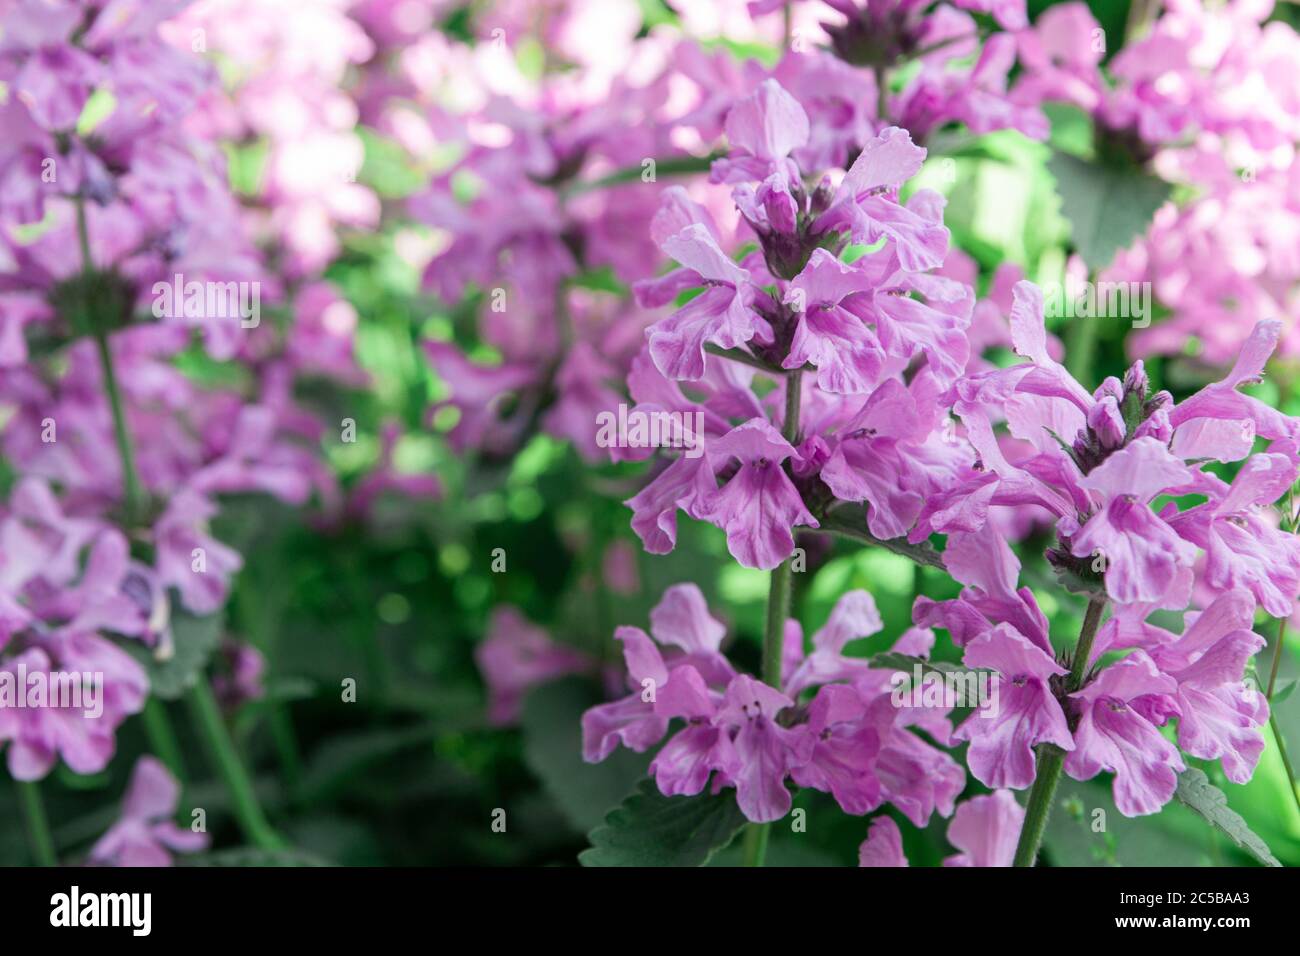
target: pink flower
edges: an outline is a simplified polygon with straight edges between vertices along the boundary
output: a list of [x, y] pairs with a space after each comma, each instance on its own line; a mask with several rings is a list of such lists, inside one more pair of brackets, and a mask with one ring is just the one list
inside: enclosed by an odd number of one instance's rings
[[988, 787], [1023, 789], [1032, 785], [1036, 776], [1034, 746], [1046, 742], [1070, 752], [1075, 745], [1061, 705], [1055, 697], [1052, 679], [1068, 673], [1052, 656], [1007, 624], [1000, 624], [968, 643], [963, 660], [969, 668], [986, 668], [996, 673], [997, 710], [991, 715], [979, 708], [953, 734], [958, 739], [971, 741], [966, 760], [973, 775]]
[[242, 556], [206, 534], [206, 523], [218, 510], [207, 497], [187, 490], [176, 493], [155, 526], [157, 574], [164, 583], [177, 589], [186, 608], [198, 615], [212, 614], [224, 604], [232, 577], [243, 565]]
[[1150, 509], [1149, 503], [1156, 495], [1191, 482], [1193, 474], [1156, 439], [1144, 436], [1113, 454], [1080, 481], [1080, 486], [1100, 497], [1100, 508], [1071, 538], [1071, 553], [1080, 558], [1099, 558], [1104, 565], [1107, 592], [1119, 603], [1155, 602], [1186, 603], [1190, 578], [1185, 574], [1195, 558], [1195, 549]]
[[173, 822], [180, 795], [179, 786], [163, 764], [152, 756], [144, 756], [137, 761], [123, 801], [121, 818], [92, 846], [88, 862], [95, 865], [130, 867], [152, 866], [171, 867], [173, 852], [193, 853], [205, 849], [209, 843], [208, 834], [182, 829]]
[[544, 630], [531, 624], [513, 607], [499, 607], [493, 612], [485, 640], [475, 648], [475, 661], [488, 689], [488, 720], [495, 725], [509, 725], [518, 719], [524, 696], [532, 688], [571, 673], [583, 673], [592, 669], [593, 663], [586, 655], [552, 641]]
[[742, 566], [769, 570], [789, 556], [795, 547], [791, 530], [796, 524], [818, 528], [818, 523], [805, 506], [799, 493], [781, 466], [787, 458], [799, 459], [799, 453], [766, 421], [755, 419], [737, 427], [713, 443], [708, 456], [719, 465], [734, 457], [740, 462], [740, 468], [725, 484], [707, 497], [700, 505], [700, 514], [726, 531], [729, 550]]
[[872, 820], [867, 837], [859, 847], [859, 867], [908, 867], [908, 862], [903, 852], [901, 836], [897, 823], [887, 816], [880, 816]]
[[[734, 670], [719, 651], [723, 628], [708, 615], [698, 588], [683, 584], [670, 589], [652, 615], [653, 641], [637, 628], [620, 627], [615, 635], [623, 644], [632, 695], [591, 709], [583, 717], [584, 758], [590, 762], [602, 760], [620, 744], [642, 752], [661, 740], [675, 719], [685, 722], [662, 746], [649, 768], [663, 794], [699, 794], [712, 778], [714, 790], [735, 786], [740, 807], [749, 819], [764, 822], [784, 817], [791, 805], [787, 781], [831, 793], [845, 812], [862, 815], [890, 800], [920, 827], [934, 812], [949, 815], [966, 776], [953, 759], [909, 730], [913, 725], [946, 742], [950, 728], [942, 713], [899, 708], [891, 701], [891, 674], [839, 655], [845, 641], [870, 634], [879, 625], [873, 602], [865, 592], [851, 592], [838, 603], [827, 624], [814, 638], [815, 651], [805, 660], [798, 623], [788, 621], [783, 669], [787, 676], [784, 692]], [[909, 632], [897, 649], [925, 652], [934, 636]], [[796, 704], [799, 689], [822, 685], [808, 705]]]
[[1177, 680], [1159, 672], [1152, 659], [1140, 650], [1100, 671], [1096, 679], [1070, 696], [1079, 709], [1078, 724], [1074, 733], [1075, 749], [1065, 757], [1065, 771], [1076, 780], [1088, 780], [1103, 770], [1114, 772], [1114, 796], [1117, 809], [1128, 817], [1158, 812], [1172, 797], [1177, 785], [1177, 774], [1186, 768], [1182, 757], [1147, 715], [1162, 723], [1176, 708], [1173, 698], [1177, 691]]
[[747, 818], [755, 822], [769, 822], [784, 817], [791, 808], [791, 795], [784, 782], [789, 771], [808, 761], [812, 755], [813, 741], [810, 728], [786, 728], [777, 723], [778, 713], [794, 704], [791, 699], [773, 688], [742, 674], [730, 681], [712, 724], [723, 732], [719, 739], [718, 768], [724, 781], [736, 787], [738, 805]]
[[1269, 707], [1266, 697], [1243, 682], [1247, 661], [1266, 644], [1263, 638], [1253, 632], [1254, 602], [1248, 592], [1237, 590], [1224, 593], [1189, 622], [1184, 634], [1175, 641], [1152, 648], [1150, 654], [1157, 666], [1177, 683], [1174, 698], [1178, 709], [1178, 746], [1190, 755], [1209, 760], [1221, 759], [1228, 778], [1236, 783], [1248, 783], [1265, 745], [1260, 728], [1268, 721]]
[[1009, 790], [997, 790], [991, 794], [972, 798], [958, 806], [947, 831], [948, 841], [963, 852], [945, 859], [944, 866], [971, 867], [1011, 867], [1026, 813]]
[[692, 284], [706, 286], [705, 291], [665, 319], [653, 324], [648, 331], [650, 353], [660, 371], [669, 379], [694, 380], [702, 378], [705, 372], [705, 345], [712, 344], [724, 348], [738, 348], [754, 338], [770, 342], [771, 327], [750, 308], [753, 296], [748, 272], [733, 262], [722, 251], [706, 225], [695, 222], [659, 242], [663, 251], [683, 265]]

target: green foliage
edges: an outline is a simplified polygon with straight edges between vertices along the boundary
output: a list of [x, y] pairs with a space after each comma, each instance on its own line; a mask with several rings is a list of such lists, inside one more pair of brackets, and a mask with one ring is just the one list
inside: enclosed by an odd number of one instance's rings
[[1281, 866], [1268, 847], [1250, 828], [1242, 817], [1228, 807], [1226, 794], [1211, 784], [1204, 771], [1197, 768], [1190, 768], [1179, 775], [1176, 798], [1194, 811], [1207, 822], [1230, 837], [1235, 844], [1245, 850], [1266, 866]]
[[1061, 198], [1063, 213], [1070, 223], [1073, 245], [1090, 269], [1096, 271], [1108, 266], [1116, 252], [1124, 248], [1145, 231], [1156, 211], [1170, 195], [1169, 184], [1136, 168], [1088, 161], [1056, 150], [1047, 164]]
[[707, 792], [691, 797], [664, 797], [652, 780], [641, 781], [636, 793], [608, 813], [603, 824], [588, 835], [592, 846], [581, 853], [579, 859], [583, 866], [698, 866], [707, 864], [715, 853], [729, 845], [747, 823], [736, 804], [733, 790], [714, 795]]
[[160, 658], [157, 651], [144, 648], [132, 642], [127, 648], [144, 666], [149, 678], [152, 694], [164, 700], [180, 699], [201, 677], [219, 645], [222, 633], [223, 613], [198, 617], [179, 609], [178, 595], [172, 593], [173, 612], [171, 622], [173, 645], [171, 656]]
[[526, 699], [521, 722], [524, 739], [524, 755], [527, 765], [538, 777], [561, 811], [578, 832], [586, 832], [601, 823], [607, 808], [616, 805], [633, 790], [646, 773], [648, 757], [620, 748], [599, 764], [588, 764], [582, 759], [581, 736], [581, 716], [586, 709], [602, 702], [605, 696], [588, 681], [578, 678], [568, 678], [537, 688]]

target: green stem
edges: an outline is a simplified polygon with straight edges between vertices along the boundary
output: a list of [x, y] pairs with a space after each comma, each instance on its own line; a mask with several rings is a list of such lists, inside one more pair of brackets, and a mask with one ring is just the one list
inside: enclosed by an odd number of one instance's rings
[[100, 332], [95, 336], [101, 363], [105, 386], [111, 406], [116, 438], [124, 479], [127, 524], [132, 527], [142, 516], [142, 490], [135, 464], [134, 455], [107, 336]]
[[[567, 196], [577, 195], [593, 190], [640, 181], [645, 168], [641, 164], [620, 169], [600, 178], [584, 181], [573, 180], [561, 187], [560, 191]], [[709, 171], [714, 161], [719, 158], [720, 154], [712, 154], [703, 157], [691, 156], [677, 156], [655, 161], [655, 175], [687, 175]]]
[[34, 781], [15, 781], [25, 822], [35, 864], [42, 867], [53, 867], [58, 865], [55, 849], [38, 783]]
[[1285, 744], [1283, 735], [1275, 714], [1271, 710], [1269, 723], [1278, 746], [1279, 756], [1283, 765], [1290, 791], [1298, 810], [1300, 810], [1300, 793], [1297, 789], [1296, 778]]
[[1079, 381], [1087, 381], [1090, 377], [1090, 370], [1096, 343], [1096, 317], [1088, 316], [1075, 319], [1068, 336], [1067, 355], [1067, 364], [1069, 372]]
[[85, 208], [85, 201], [83, 196], [78, 195], [76, 199], [76, 219], [78, 238], [82, 261], [82, 269], [84, 275], [93, 272], [93, 263], [91, 255], [88, 231], [88, 223]]
[[213, 767], [218, 773], [231, 797], [235, 816], [246, 838], [254, 845], [263, 849], [282, 849], [286, 844], [267, 821], [255, 794], [252, 782], [237, 752], [226, 727], [213, 691], [203, 676], [186, 695], [196, 729], [208, 748]]
[[[1096, 350], [1098, 327], [1098, 318], [1094, 315], [1090, 314], [1082, 317], [1076, 316], [1069, 330], [1066, 347], [1066, 367], [1076, 381], [1085, 382], [1091, 380], [1091, 367]], [[1095, 282], [1096, 273], [1090, 272], [1088, 278], [1090, 282]]]
[[740, 349], [727, 349], [710, 343], [705, 345], [705, 352], [737, 362], [771, 374], [780, 375], [786, 374], [786, 370], [774, 367], [754, 356]]
[[295, 795], [302, 776], [302, 766], [296, 734], [289, 710], [281, 701], [270, 705], [268, 716], [270, 729], [284, 775], [286, 788], [291, 795]]
[[745, 830], [743, 846], [745, 867], [763, 867], [770, 835], [770, 824], [764, 824], [750, 823]]
[[[141, 487], [135, 465], [132, 445], [126, 423], [123, 404], [115, 372], [107, 334], [97, 327], [95, 336], [106, 390], [110, 402], [124, 482], [128, 525], [133, 525], [141, 516]], [[88, 275], [94, 270], [89, 240], [87, 219], [84, 198], [78, 196], [76, 202], [76, 219], [83, 274]]]
[[[1014, 867], [1032, 867], [1035, 863], [1049, 817], [1065, 758], [1064, 751], [1052, 744], [1039, 745], [1036, 776], [1027, 802], [1024, 822], [1014, 858]], [[1072, 666], [1066, 682], [1066, 694], [1079, 690], [1087, 673], [1093, 644], [1106, 604], [1106, 597], [1094, 597], [1089, 601], [1078, 641], [1074, 650]]]
[[[789, 616], [793, 579], [793, 554], [771, 571], [764, 632], [761, 672], [762, 680], [771, 687], [779, 688], [781, 683], [781, 667], [785, 625]], [[786, 400], [782, 434], [792, 445], [797, 443], [799, 433], [802, 386], [802, 371], [793, 371], [786, 379]], [[751, 823], [747, 829], [744, 845], [745, 866], [758, 867], [763, 865], [769, 838], [770, 824]]]
[[1269, 679], [1266, 692], [1266, 697], [1271, 703], [1280, 667], [1280, 662], [1284, 652], [1287, 618], [1278, 618], [1278, 630], [1276, 647], [1271, 666]]
[[178, 741], [165, 706], [160, 699], [150, 696], [146, 702], [142, 714], [146, 732], [152, 752], [168, 769], [177, 780], [183, 783], [187, 777]]
[[1300, 791], [1297, 791], [1295, 776], [1287, 749], [1284, 736], [1277, 721], [1275, 709], [1271, 705], [1273, 695], [1280, 667], [1280, 662], [1284, 652], [1287, 620], [1284, 616], [1278, 620], [1277, 644], [1272, 662], [1266, 696], [1270, 703], [1270, 714], [1269, 723], [1277, 744], [1280, 758], [1286, 775], [1289, 789], [1298, 810], [1300, 810]]

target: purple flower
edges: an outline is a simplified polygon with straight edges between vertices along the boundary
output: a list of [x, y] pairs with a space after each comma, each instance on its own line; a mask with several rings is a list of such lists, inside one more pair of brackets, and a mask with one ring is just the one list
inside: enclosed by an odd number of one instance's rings
[[1068, 673], [1048, 653], [1007, 624], [999, 624], [967, 644], [963, 660], [968, 668], [988, 668], [996, 673], [997, 710], [992, 715], [979, 708], [953, 734], [958, 739], [970, 741], [967, 760], [971, 773], [988, 787], [1023, 789], [1032, 785], [1036, 775], [1034, 746], [1046, 742], [1071, 752], [1075, 745], [1062, 708], [1054, 694], [1051, 678]]
[[[619, 627], [632, 695], [591, 709], [583, 717], [584, 758], [592, 763], [603, 759], [620, 744], [642, 752], [661, 740], [674, 720], [684, 722], [659, 750], [649, 769], [663, 794], [699, 794], [712, 778], [714, 791], [735, 786], [740, 807], [750, 820], [771, 821], [787, 814], [791, 800], [787, 782], [830, 792], [845, 812], [862, 815], [890, 800], [920, 827], [935, 812], [948, 815], [965, 783], [965, 772], [947, 755], [911, 731], [914, 726], [947, 743], [950, 729], [943, 713], [896, 706], [891, 697], [892, 674], [840, 656], [846, 641], [872, 633], [880, 624], [872, 600], [863, 592], [852, 592], [839, 602], [826, 626], [814, 638], [814, 652], [805, 659], [798, 622], [788, 621], [782, 667], [787, 679], [784, 692], [734, 670], [718, 650], [723, 628], [707, 614], [702, 595], [692, 584], [671, 587], [652, 614], [653, 640], [635, 627]], [[926, 653], [934, 635], [916, 630], [899, 642], [899, 651]], [[822, 684], [808, 704], [796, 704], [801, 691]]]
[[932, 214], [942, 209], [942, 200], [924, 190], [918, 192], [908, 206], [898, 204], [897, 193], [903, 183], [918, 172], [926, 154], [925, 149], [914, 145], [906, 130], [890, 126], [867, 143], [842, 180], [828, 209], [817, 221], [819, 233], [847, 232], [855, 242], [873, 244], [883, 235], [891, 240], [901, 267], [909, 272], [918, 272], [941, 265], [949, 244], [949, 233], [942, 223], [942, 216]]
[[1225, 592], [1235, 588], [1248, 588], [1270, 616], [1289, 617], [1300, 588], [1300, 543], [1294, 535], [1278, 529], [1270, 506], [1287, 492], [1297, 477], [1297, 464], [1282, 454], [1258, 454], [1245, 461], [1229, 486], [1210, 475], [1204, 476], [1209, 501], [1168, 518], [1169, 525], [1181, 536], [1206, 552], [1202, 580], [1214, 592]]
[[1175, 641], [1153, 648], [1150, 653], [1157, 667], [1178, 684], [1174, 696], [1177, 706], [1179, 747], [1190, 755], [1208, 760], [1221, 759], [1227, 778], [1236, 783], [1248, 783], [1265, 745], [1260, 728], [1268, 721], [1269, 705], [1265, 697], [1242, 681], [1248, 660], [1266, 644], [1263, 638], [1253, 632], [1254, 602], [1248, 591], [1236, 590], [1225, 593], [1192, 619], [1191, 614], [1184, 634]]
[[1186, 574], [1195, 558], [1195, 549], [1149, 508], [1149, 503], [1157, 494], [1191, 483], [1193, 473], [1157, 439], [1143, 436], [1112, 455], [1078, 482], [1101, 500], [1097, 511], [1071, 538], [1071, 553], [1077, 557], [1100, 559], [1104, 567], [1106, 590], [1117, 603], [1160, 602], [1183, 605], [1189, 597], [1190, 576]]
[[731, 681], [712, 723], [724, 732], [720, 738], [719, 769], [724, 780], [736, 787], [738, 804], [745, 816], [754, 822], [769, 822], [783, 817], [790, 811], [791, 795], [784, 782], [789, 771], [809, 761], [813, 746], [811, 730], [805, 727], [785, 728], [776, 722], [777, 714], [794, 703], [786, 695], [741, 673]]
[[137, 761], [124, 797], [121, 817], [92, 847], [87, 861], [94, 865], [129, 867], [167, 867], [173, 864], [173, 852], [192, 853], [205, 849], [209, 843], [208, 834], [181, 829], [173, 820], [180, 797], [180, 787], [163, 764], [152, 756], [143, 756]]
[[1149, 656], [1140, 650], [1100, 671], [1095, 679], [1070, 697], [1079, 709], [1078, 723], [1074, 733], [1075, 749], [1066, 756], [1064, 770], [1076, 780], [1087, 780], [1104, 770], [1113, 772], [1115, 805], [1126, 817], [1157, 813], [1172, 797], [1177, 785], [1177, 774], [1186, 768], [1178, 749], [1163, 737], [1157, 724], [1148, 719], [1148, 714], [1163, 722], [1166, 715], [1176, 712], [1177, 680], [1160, 672]]
[[871, 707], [855, 688], [842, 684], [828, 684], [819, 689], [809, 706], [807, 727], [812, 747], [803, 766], [793, 768], [792, 777], [799, 785], [830, 793], [847, 814], [864, 814], [878, 807], [883, 799], [883, 785], [877, 773], [876, 765], [884, 738], [891, 734], [895, 714], [878, 703]]
[[791, 531], [794, 525], [819, 526], [781, 465], [788, 458], [800, 459], [799, 453], [765, 420], [755, 419], [737, 427], [713, 443], [709, 455], [712, 461], [720, 464], [734, 458], [740, 462], [739, 470], [721, 487], [706, 497], [700, 504], [700, 514], [726, 531], [729, 549], [738, 562], [746, 567], [770, 570], [790, 555], [795, 546]]
[[475, 661], [488, 689], [488, 721], [496, 725], [506, 725], [517, 721], [524, 697], [530, 689], [571, 673], [583, 673], [592, 669], [593, 663], [588, 657], [575, 650], [553, 642], [544, 630], [531, 624], [513, 607], [499, 607], [494, 611], [487, 630], [487, 637], [475, 648]]
[[995, 622], [1004, 622], [1050, 657], [1052, 649], [1048, 635], [1048, 623], [1031, 590], [1026, 587], [1017, 587], [1021, 566], [1015, 554], [1002, 536], [991, 525], [987, 524], [976, 532], [960, 532], [950, 535], [944, 554], [945, 567], [954, 578], [966, 586], [957, 600], [937, 602], [923, 596], [917, 598], [913, 611], [914, 624], [928, 626], [940, 626], [948, 629], [955, 645], [965, 647], [975, 637], [985, 633], [995, 626]]
[[705, 291], [669, 316], [650, 327], [648, 334], [651, 355], [656, 365], [667, 378], [681, 380], [698, 380], [705, 374], [705, 345], [712, 344], [724, 348], [738, 348], [756, 337], [763, 341], [771, 341], [771, 329], [750, 307], [753, 295], [748, 273], [723, 253], [707, 226], [694, 222], [660, 243], [665, 253], [681, 263], [694, 285], [705, 287]]
[[[884, 626], [873, 598], [867, 591], [853, 589], [839, 598], [824, 627], [812, 636], [813, 651], [805, 657], [801, 637], [797, 632], [792, 636], [798, 640], [787, 648], [786, 660], [791, 672], [783, 681], [785, 692], [796, 697], [809, 687], [843, 681], [850, 682], [866, 670], [869, 664], [863, 659], [845, 657], [842, 652], [845, 645], [851, 641], [877, 634]], [[787, 644], [791, 644], [791, 635], [787, 635]]]
[[903, 852], [901, 836], [897, 823], [889, 816], [880, 816], [872, 820], [869, 828], [868, 836], [859, 847], [859, 867], [908, 867], [908, 862]]
[[963, 852], [945, 859], [944, 866], [967, 867], [1009, 867], [1013, 865], [1017, 845], [1026, 813], [1009, 790], [996, 790], [992, 794], [975, 797], [958, 806], [948, 827], [947, 840]]
[[218, 510], [208, 497], [187, 490], [176, 493], [155, 526], [157, 555], [156, 565], [159, 578], [167, 585], [177, 589], [186, 608], [198, 615], [211, 614], [224, 604], [228, 592], [230, 579], [243, 565], [242, 556], [206, 534], [206, 523]]

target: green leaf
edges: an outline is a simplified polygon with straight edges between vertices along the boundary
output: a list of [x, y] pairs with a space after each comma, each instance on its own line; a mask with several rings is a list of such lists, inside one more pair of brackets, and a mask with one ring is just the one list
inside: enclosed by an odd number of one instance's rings
[[[152, 694], [164, 700], [177, 700], [194, 685], [218, 647], [223, 627], [222, 613], [200, 617], [181, 611], [172, 615], [173, 652], [166, 660], [158, 660], [153, 651], [133, 644], [127, 648], [143, 665], [148, 675]], [[173, 608], [179, 605], [173, 593]]]
[[308, 852], [292, 848], [276, 850], [266, 850], [253, 847], [238, 847], [204, 854], [177, 856], [178, 865], [196, 867], [318, 867], [335, 865], [328, 861]]
[[716, 795], [705, 793], [690, 797], [666, 797], [661, 794], [652, 780], [642, 780], [637, 792], [607, 814], [604, 824], [588, 834], [592, 846], [578, 856], [583, 866], [703, 866], [718, 851], [728, 846], [748, 822], [737, 806], [733, 790], [726, 790]]
[[1062, 202], [1062, 211], [1071, 226], [1074, 247], [1091, 270], [1099, 270], [1110, 264], [1117, 251], [1130, 245], [1134, 238], [1145, 232], [1155, 212], [1166, 201], [1171, 189], [1169, 184], [1144, 172], [1138, 167], [1111, 166], [1084, 160], [1067, 153], [1055, 151], [1048, 164]]
[[1211, 783], [1205, 773], [1197, 768], [1190, 768], [1179, 775], [1176, 798], [1230, 838], [1239, 846], [1266, 866], [1280, 867], [1281, 863], [1275, 858], [1263, 840], [1252, 831], [1241, 816], [1227, 806], [1227, 796]]
[[588, 708], [602, 702], [603, 698], [591, 682], [574, 677], [543, 685], [529, 694], [524, 704], [521, 721], [525, 761], [578, 833], [585, 833], [602, 822], [605, 810], [627, 797], [646, 773], [648, 756], [620, 748], [599, 764], [589, 764], [582, 759], [581, 736], [581, 716]]
[[1216, 845], [1220, 840], [1193, 812], [1175, 801], [1168, 804], [1156, 815], [1132, 818], [1123, 816], [1114, 805], [1111, 780], [1102, 776], [1081, 783], [1063, 775], [1056, 794], [1044, 841], [1044, 854], [1053, 866], [1075, 867], [1162, 866], [1184, 867], [1242, 865], [1246, 859], [1233, 854], [1225, 858]]
[[1285, 701], [1293, 692], [1297, 684], [1297, 679], [1294, 678], [1284, 681], [1276, 687], [1269, 703], [1275, 706]]
[[332, 798], [352, 784], [364, 781], [369, 771], [407, 751], [430, 743], [437, 737], [438, 728], [428, 723], [400, 729], [361, 730], [331, 735], [313, 754], [300, 785], [301, 800], [307, 805]]
[[919, 666], [923, 675], [934, 674], [940, 677], [949, 674], [963, 675], [980, 673], [980, 669], [966, 667], [960, 664], [942, 661], [936, 661], [894, 652], [883, 652], [870, 657], [870, 666], [879, 669], [892, 669], [912, 674], [915, 667]]

